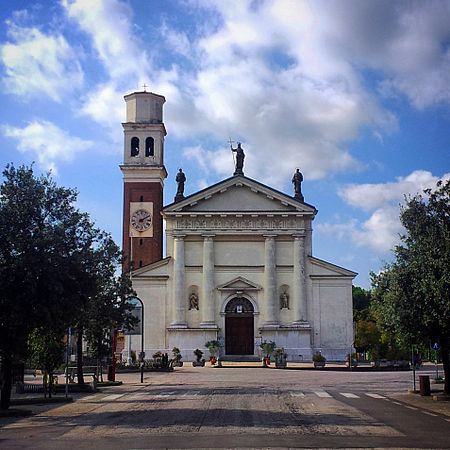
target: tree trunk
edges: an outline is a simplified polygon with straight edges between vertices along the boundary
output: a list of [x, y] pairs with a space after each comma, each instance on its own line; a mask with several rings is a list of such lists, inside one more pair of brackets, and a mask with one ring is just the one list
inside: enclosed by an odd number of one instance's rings
[[1, 371], [0, 376], [1, 386], [0, 409], [5, 410], [9, 408], [10, 404], [12, 385], [12, 362], [10, 356], [4, 354], [2, 358]]
[[449, 362], [450, 353], [449, 349], [448, 344], [446, 345], [442, 345], [441, 350], [441, 354], [443, 365], [445, 381], [444, 388], [444, 393], [448, 395], [450, 395], [450, 360]]
[[82, 349], [83, 339], [83, 326], [79, 325], [77, 329], [77, 378], [78, 384], [84, 384], [83, 367], [83, 353]]

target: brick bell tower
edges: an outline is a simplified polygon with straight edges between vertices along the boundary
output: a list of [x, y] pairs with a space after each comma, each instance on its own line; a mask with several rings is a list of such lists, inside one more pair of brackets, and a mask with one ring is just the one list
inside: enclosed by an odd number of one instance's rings
[[166, 99], [160, 95], [145, 91], [132, 93], [124, 97], [126, 104], [126, 122], [122, 124], [124, 131], [124, 155], [123, 164], [119, 166], [123, 174], [124, 184], [123, 235], [123, 243], [122, 247], [125, 258], [123, 265], [123, 272], [130, 271], [130, 261], [134, 270], [162, 259], [163, 245], [163, 225], [161, 213], [163, 205], [163, 195], [164, 179], [168, 176], [164, 164], [164, 139], [166, 131], [163, 121], [163, 105]]

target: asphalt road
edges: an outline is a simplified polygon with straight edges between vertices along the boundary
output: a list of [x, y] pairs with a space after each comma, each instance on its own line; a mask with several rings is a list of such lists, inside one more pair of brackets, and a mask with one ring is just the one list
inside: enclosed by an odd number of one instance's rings
[[123, 375], [124, 386], [106, 388], [92, 395], [79, 395], [74, 403], [61, 405], [38, 405], [34, 407], [34, 416], [21, 419], [0, 419], [0, 449], [91, 449], [198, 448], [254, 448], [307, 447], [450, 448], [450, 408], [444, 406], [440, 413], [428, 408], [426, 403], [413, 406], [405, 400], [405, 393], [411, 386], [411, 372], [378, 372], [374, 373], [279, 370], [254, 368], [226, 368], [222, 369], [183, 367], [170, 374], [146, 374], [145, 383], [141, 386], [138, 374]]

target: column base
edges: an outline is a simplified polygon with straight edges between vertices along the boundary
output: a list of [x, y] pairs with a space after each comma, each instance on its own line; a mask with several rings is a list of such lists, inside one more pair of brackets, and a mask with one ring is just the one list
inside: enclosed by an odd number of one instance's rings
[[178, 323], [176, 322], [172, 322], [168, 327], [168, 329], [179, 329], [184, 328], [182, 329], [188, 328], [188, 326], [186, 322], [182, 322]]
[[279, 328], [279, 323], [275, 321], [268, 321], [264, 323], [263, 324], [261, 328], [262, 329], [270, 329]]
[[201, 322], [199, 326], [200, 326], [200, 328], [214, 329], [218, 329], [219, 328], [215, 322], [214, 322], [204, 321], [206, 322]]
[[311, 327], [310, 323], [306, 320], [297, 320], [292, 323], [292, 327], [301, 328], [309, 328]]

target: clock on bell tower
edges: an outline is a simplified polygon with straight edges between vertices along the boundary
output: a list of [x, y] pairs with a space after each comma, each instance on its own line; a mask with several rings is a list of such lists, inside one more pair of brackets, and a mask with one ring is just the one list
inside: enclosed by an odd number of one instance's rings
[[123, 265], [123, 272], [130, 270], [130, 262], [134, 270], [162, 259], [163, 241], [163, 228], [161, 212], [163, 204], [163, 195], [164, 179], [168, 176], [164, 164], [164, 139], [166, 132], [163, 120], [163, 105], [166, 99], [161, 95], [145, 92], [135, 92], [124, 97], [126, 104], [126, 122], [122, 124], [124, 131], [124, 155], [123, 164], [119, 166], [123, 174], [124, 184], [123, 235], [123, 243], [122, 247], [125, 258]]

